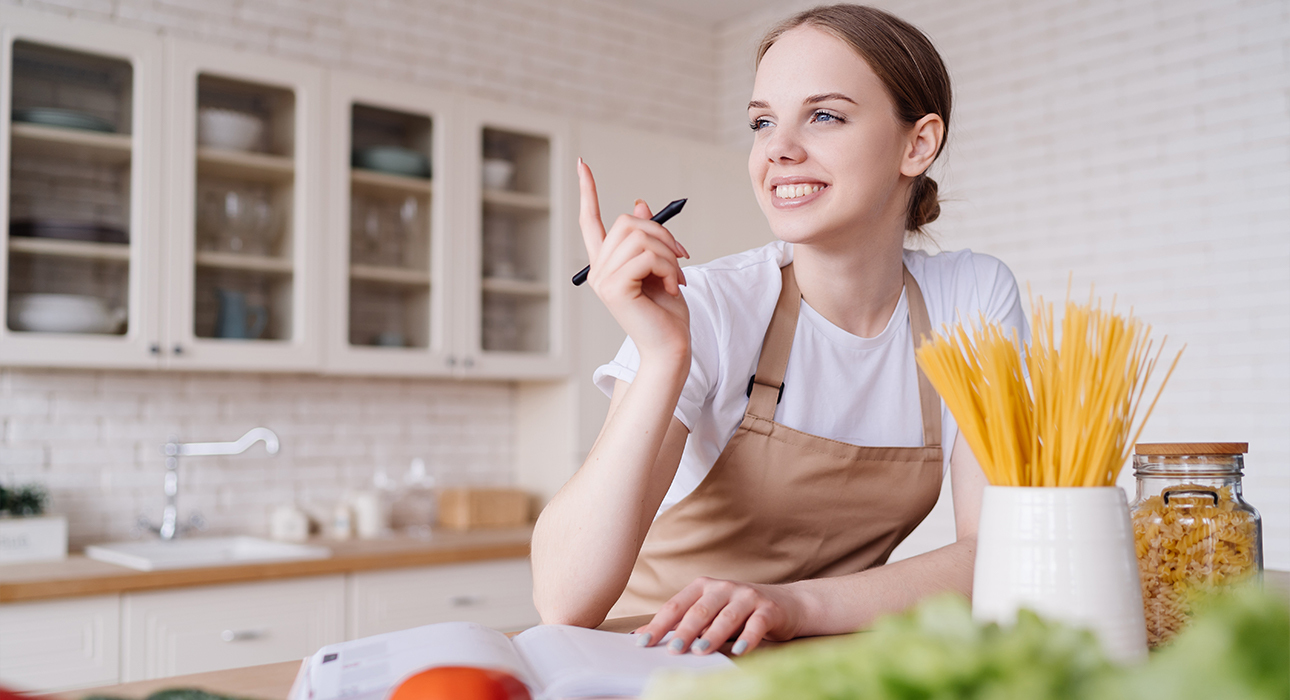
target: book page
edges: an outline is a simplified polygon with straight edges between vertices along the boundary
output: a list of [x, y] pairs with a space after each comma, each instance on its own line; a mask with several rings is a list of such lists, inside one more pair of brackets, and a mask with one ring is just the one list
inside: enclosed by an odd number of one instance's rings
[[643, 648], [637, 646], [637, 638], [631, 635], [560, 625], [544, 625], [526, 630], [511, 641], [533, 670], [539, 687], [544, 689], [543, 698], [583, 697], [605, 695], [640, 696], [651, 674], [658, 669], [689, 669], [700, 673], [734, 667], [734, 663], [721, 653], [704, 655], [672, 654], [662, 646]]
[[398, 682], [415, 672], [438, 666], [472, 666], [498, 669], [508, 672], [527, 685], [536, 696], [539, 688], [527, 664], [518, 654], [504, 634], [475, 623], [463, 622], [448, 622], [413, 628], [322, 647], [310, 660], [309, 700], [380, 700]]

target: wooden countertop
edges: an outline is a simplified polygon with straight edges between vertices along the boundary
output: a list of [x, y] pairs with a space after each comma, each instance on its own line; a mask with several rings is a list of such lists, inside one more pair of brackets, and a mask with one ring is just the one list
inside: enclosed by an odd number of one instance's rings
[[436, 531], [430, 539], [396, 536], [381, 539], [341, 541], [318, 539], [309, 543], [327, 546], [333, 551], [328, 559], [248, 564], [145, 572], [90, 559], [82, 555], [73, 555], [62, 561], [0, 565], [0, 603], [30, 601], [204, 585], [233, 583], [456, 563], [528, 556], [532, 528], [523, 528], [462, 532]]

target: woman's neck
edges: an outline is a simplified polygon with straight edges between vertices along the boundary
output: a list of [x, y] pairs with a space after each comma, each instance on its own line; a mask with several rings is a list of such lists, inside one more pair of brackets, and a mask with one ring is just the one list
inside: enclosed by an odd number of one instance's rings
[[816, 311], [836, 326], [854, 335], [867, 338], [879, 335], [887, 325], [897, 305], [903, 289], [903, 231], [899, 237], [858, 237], [844, 246], [823, 247], [803, 244], [794, 244], [794, 272], [804, 300]]

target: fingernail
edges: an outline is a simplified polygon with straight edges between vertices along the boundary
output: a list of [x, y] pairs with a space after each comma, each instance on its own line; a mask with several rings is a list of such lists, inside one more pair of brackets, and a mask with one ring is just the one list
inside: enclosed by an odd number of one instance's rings
[[672, 639], [668, 646], [669, 650], [676, 652], [683, 652], [686, 646], [685, 641], [680, 637]]
[[739, 640], [733, 645], [732, 652], [735, 656], [741, 655], [747, 650], [748, 644], [745, 640]]
[[644, 199], [637, 198], [634, 202], [634, 206], [638, 206], [644, 203]]
[[580, 157], [578, 157], [577, 161], [579, 165], [582, 165], [583, 163], [583, 159]]
[[691, 647], [692, 651], [701, 653], [705, 651], [709, 648], [710, 644], [708, 640], [700, 638], [693, 643]]
[[637, 640], [636, 643], [638, 647], [645, 647], [649, 646], [652, 640], [652, 634], [647, 632], [640, 635]]
[[684, 254], [684, 255], [687, 259], [691, 257], [691, 255], [689, 254], [687, 249], [681, 244], [680, 244], [678, 240], [678, 245], [681, 245], [682, 250]]

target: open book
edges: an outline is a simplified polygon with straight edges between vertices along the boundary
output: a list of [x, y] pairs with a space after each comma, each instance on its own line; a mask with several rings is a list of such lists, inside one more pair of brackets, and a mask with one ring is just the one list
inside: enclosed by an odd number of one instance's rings
[[497, 631], [469, 622], [444, 622], [326, 646], [304, 661], [288, 700], [381, 700], [398, 682], [416, 672], [438, 666], [474, 666], [505, 670], [525, 684], [536, 699], [600, 696], [640, 696], [650, 675], [658, 669], [721, 670], [734, 664], [720, 652], [702, 656], [670, 654], [663, 646], [637, 648], [635, 636], [562, 625], [548, 625], [531, 628], [511, 639]]

